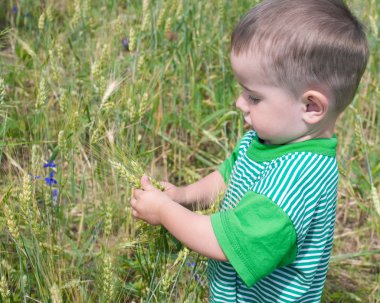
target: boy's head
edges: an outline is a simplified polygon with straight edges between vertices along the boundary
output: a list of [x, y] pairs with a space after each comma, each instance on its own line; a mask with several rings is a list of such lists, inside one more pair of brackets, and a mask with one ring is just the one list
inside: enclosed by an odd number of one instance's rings
[[[231, 41], [231, 63], [238, 80], [243, 86], [253, 90], [255, 85], [260, 85], [276, 87], [288, 92], [295, 100], [303, 100], [305, 110], [311, 111], [315, 110], [319, 111], [320, 120], [310, 120], [312, 124], [323, 121], [328, 117], [334, 120], [352, 100], [368, 60], [368, 48], [366, 36], [362, 25], [350, 12], [343, 2], [338, 0], [264, 0], [247, 13], [234, 30]], [[287, 108], [283, 107], [283, 113], [287, 115]], [[246, 100], [253, 97], [247, 93]], [[262, 103], [256, 100], [256, 106]]]

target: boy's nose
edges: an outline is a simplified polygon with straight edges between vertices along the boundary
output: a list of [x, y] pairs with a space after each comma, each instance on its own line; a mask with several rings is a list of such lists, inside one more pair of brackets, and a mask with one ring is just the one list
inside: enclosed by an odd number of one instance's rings
[[247, 102], [243, 96], [241, 95], [237, 98], [236, 103], [236, 107], [241, 110], [241, 111], [245, 113], [249, 111], [249, 108]]

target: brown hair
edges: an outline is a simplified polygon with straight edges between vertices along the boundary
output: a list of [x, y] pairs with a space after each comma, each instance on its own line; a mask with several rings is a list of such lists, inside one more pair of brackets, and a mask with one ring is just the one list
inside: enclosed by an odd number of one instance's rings
[[265, 0], [248, 12], [236, 27], [231, 37], [231, 48], [234, 54], [247, 53], [257, 56], [260, 69], [267, 81], [289, 89], [295, 96], [299, 96], [303, 89], [323, 86], [334, 96], [334, 110], [339, 113], [351, 102], [366, 66], [369, 54], [367, 38], [363, 26], [351, 13], [343, 1], [337, 0]]

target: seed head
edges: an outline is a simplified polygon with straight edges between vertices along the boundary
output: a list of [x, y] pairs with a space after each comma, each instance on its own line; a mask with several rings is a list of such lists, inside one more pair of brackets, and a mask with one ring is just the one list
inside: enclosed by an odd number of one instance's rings
[[134, 187], [139, 188], [141, 187], [140, 180], [139, 178], [132, 173], [123, 165], [122, 164], [112, 160], [109, 160], [109, 162], [113, 168], [117, 171], [122, 178], [123, 178]]
[[20, 281], [24, 286], [24, 288], [27, 288], [28, 286], [28, 280], [27, 275], [24, 274], [20, 280]]
[[74, 7], [74, 13], [73, 17], [71, 21], [73, 26], [76, 26], [78, 24], [81, 17], [81, 5], [80, 0], [75, 0]]
[[59, 79], [58, 65], [57, 62], [56, 57], [53, 50], [49, 50], [49, 57], [50, 65], [52, 73], [52, 78], [56, 81], [60, 80]]
[[110, 235], [112, 228], [112, 210], [111, 203], [107, 203], [106, 205], [105, 220], [105, 224], [104, 231], [105, 237], [108, 237]]
[[112, 81], [108, 86], [103, 95], [100, 108], [102, 108], [103, 104], [105, 104], [108, 98], [119, 88], [121, 81], [120, 81], [114, 80], [116, 81]]
[[223, 20], [224, 12], [224, 2], [223, 0], [219, 0], [218, 3], [218, 12], [220, 21]]
[[37, 100], [35, 106], [37, 110], [41, 109], [45, 104], [47, 99], [47, 95], [46, 80], [43, 76], [40, 81], [39, 86], [37, 97]]
[[140, 122], [142, 118], [143, 117], [147, 110], [149, 105], [148, 102], [148, 94], [146, 93], [144, 93], [141, 99], [139, 111], [139, 118]]
[[92, 133], [90, 141], [91, 144], [94, 144], [99, 141], [100, 137], [100, 129], [98, 128], [96, 128]]
[[5, 86], [5, 82], [3, 78], [0, 78], [0, 105], [4, 104], [6, 96]]
[[103, 261], [103, 290], [105, 298], [109, 300], [113, 297], [114, 289], [114, 280], [113, 267], [111, 257], [107, 254], [105, 254]]
[[166, 293], [168, 292], [170, 287], [173, 283], [173, 277], [171, 276], [170, 271], [169, 269], [166, 269], [164, 276], [162, 279], [161, 286], [162, 284], [162, 291]]
[[170, 17], [166, 20], [165, 28], [165, 32], [168, 36], [168, 33], [171, 33], [171, 25], [172, 27], [171, 21], [172, 21]]
[[39, 18], [38, 23], [38, 28], [40, 31], [41, 32], [43, 31], [45, 24], [45, 12], [42, 12], [42, 13]]
[[157, 21], [156, 27], [159, 28], [163, 23], [164, 18], [166, 13], [166, 2], [164, 2], [161, 7]]
[[128, 97], [126, 104], [127, 102], [128, 114], [132, 124], [133, 123], [134, 123], [137, 118], [137, 113], [138, 115], [135, 104], [130, 97], [129, 99]]
[[361, 117], [358, 113], [356, 116], [355, 125], [355, 130], [354, 128], [355, 136], [355, 142], [356, 148], [360, 155], [364, 155], [363, 154], [367, 149], [367, 143], [365, 139], [363, 134], [363, 130], [361, 121]]
[[67, 151], [67, 139], [66, 141], [64, 130], [60, 130], [58, 136], [58, 146], [59, 150], [64, 157], [66, 157]]
[[145, 60], [145, 56], [143, 55], [142, 55], [138, 58], [137, 65], [137, 71], [140, 72], [142, 67]]
[[60, 291], [58, 285], [54, 283], [52, 287], [50, 288], [50, 292], [52, 303], [61, 303], [62, 301]]
[[67, 110], [67, 94], [65, 90], [62, 90], [62, 92], [59, 99], [59, 106], [61, 113], [65, 114]]
[[135, 30], [132, 28], [131, 27], [129, 34], [129, 48], [130, 52], [133, 52], [135, 50], [136, 44], [136, 37]]
[[375, 210], [380, 217], [380, 201], [379, 196], [377, 190], [373, 184], [371, 186], [371, 194], [374, 205]]
[[31, 158], [31, 168], [33, 176], [37, 175], [38, 165], [39, 167], [38, 154], [38, 149], [37, 145], [34, 144], [32, 147]]
[[117, 35], [119, 38], [122, 37], [124, 30], [124, 19], [122, 15], [119, 15], [116, 20], [114, 24], [113, 30]]
[[53, 16], [52, 6], [50, 5], [48, 5], [46, 9], [46, 16], [49, 23], [52, 23], [54, 19]]
[[88, 0], [83, 0], [82, 10], [83, 18], [86, 19], [88, 17], [89, 13], [89, 8], [90, 8]]
[[3, 276], [2, 274], [0, 282], [0, 293], [4, 301], [10, 297], [10, 291], [8, 287], [8, 283], [4, 274]]
[[347, 172], [343, 167], [342, 165], [338, 165], [338, 171], [342, 176], [347, 177]]
[[10, 233], [15, 240], [18, 240], [20, 236], [20, 235], [17, 223], [16, 224], [15, 218], [13, 214], [13, 211], [9, 208], [8, 204], [4, 204], [3, 207], [4, 215], [6, 219], [7, 225]]
[[60, 61], [63, 62], [64, 58], [63, 48], [61, 44], [57, 43], [55, 47], [56, 49], [57, 56]]
[[6, 259], [3, 259], [1, 262], [1, 266], [7, 273], [11, 274], [15, 272], [15, 271]]
[[141, 30], [144, 31], [148, 28], [150, 20], [151, 20], [151, 14], [149, 10], [146, 10], [146, 11], [143, 16], [142, 27], [141, 25]]
[[176, 19], [180, 19], [182, 17], [183, 13], [183, 4], [182, 0], [178, 0], [177, 7], [175, 15]]
[[180, 262], [181, 264], [181, 262], [186, 260], [189, 254], [189, 249], [185, 247], [179, 252], [179, 253], [176, 260], [175, 261], [173, 265], [174, 266], [178, 265]]
[[20, 205], [22, 210], [23, 215], [27, 223], [29, 210], [32, 196], [32, 189], [30, 177], [28, 174], [24, 174], [23, 179], [22, 186], [22, 190], [19, 196], [20, 201]]

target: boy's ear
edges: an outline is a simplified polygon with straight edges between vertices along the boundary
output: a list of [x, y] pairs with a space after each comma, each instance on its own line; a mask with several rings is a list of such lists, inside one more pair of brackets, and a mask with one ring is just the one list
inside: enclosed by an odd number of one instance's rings
[[328, 111], [329, 102], [327, 96], [319, 91], [315, 90], [308, 90], [301, 97], [303, 105], [303, 119], [306, 123], [311, 124], [315, 124], [321, 121], [326, 115]]

